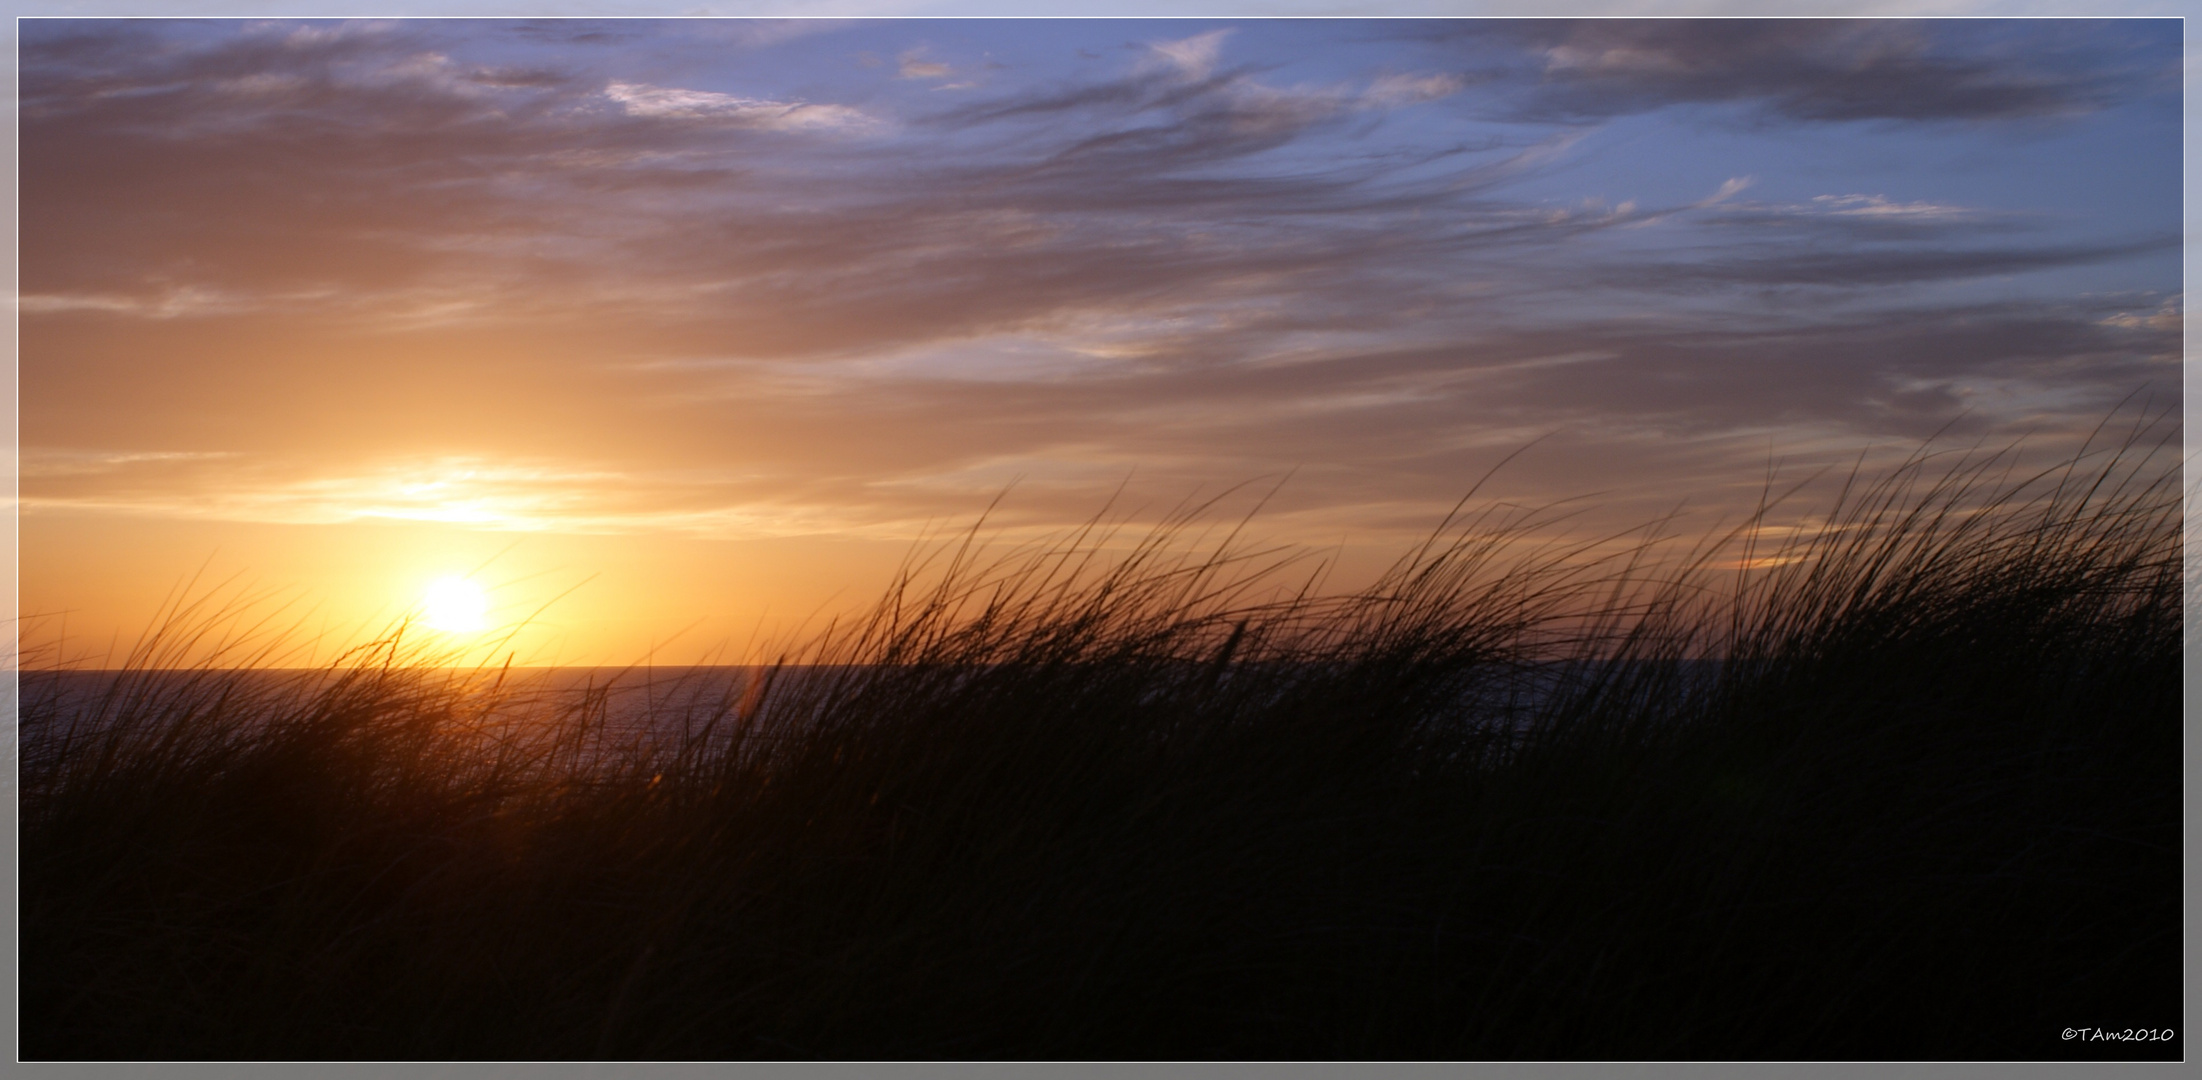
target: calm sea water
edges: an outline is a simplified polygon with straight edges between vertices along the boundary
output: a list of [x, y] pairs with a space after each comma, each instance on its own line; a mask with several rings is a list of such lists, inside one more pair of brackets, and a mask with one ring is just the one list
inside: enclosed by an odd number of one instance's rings
[[[765, 673], [763, 668], [723, 666], [684, 668], [537, 668], [505, 671], [407, 673], [398, 681], [432, 696], [455, 688], [466, 698], [496, 705], [489, 715], [516, 728], [549, 727], [585, 714], [595, 743], [606, 747], [664, 736], [677, 739], [742, 706], [745, 692]], [[111, 729], [128, 719], [167, 718], [221, 714], [245, 718], [280, 713], [279, 702], [300, 702], [340, 690], [340, 675], [324, 669], [151, 671], [21, 671], [16, 680], [19, 749], [24, 767], [35, 768], [73, 740]], [[785, 670], [774, 681], [783, 687], [817, 675]]]
[[[769, 696], [779, 723], [797, 723], [801, 710], [786, 707], [811, 691], [831, 692], [831, 682], [863, 675], [848, 669], [713, 666], [709, 667], [583, 667], [428, 673], [423, 688], [430, 693], [454, 685], [498, 705], [492, 716], [517, 728], [572, 729], [575, 717], [587, 717], [587, 738], [598, 753], [649, 745], [670, 746], [707, 731], [721, 733], [732, 727], [727, 718], [753, 702], [769, 672]], [[66, 746], [110, 728], [124, 717], [204, 715], [218, 711], [235, 716], [267, 715], [270, 703], [326, 693], [338, 685], [339, 674], [322, 668], [182, 671], [29, 671], [18, 674], [20, 762], [28, 769], [48, 762]], [[1529, 717], [1562, 685], [1596, 667], [1580, 664], [1551, 665], [1463, 691], [1457, 713], [1487, 722], [1499, 716]], [[1720, 668], [1716, 661], [1692, 661], [1678, 668], [1683, 686], [1709, 686]]]

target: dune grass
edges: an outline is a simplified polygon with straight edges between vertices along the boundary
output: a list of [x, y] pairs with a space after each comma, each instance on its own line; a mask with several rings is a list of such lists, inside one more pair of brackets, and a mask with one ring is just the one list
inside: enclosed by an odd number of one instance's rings
[[25, 1059], [1064, 1059], [1900, 1059], [2179, 1058], [2182, 1042], [2063, 1041], [2062, 1028], [2175, 1028], [2180, 1014], [2180, 492], [2161, 445], [2140, 429], [2117, 446], [2025, 476], [2011, 454], [1925, 455], [1843, 492], [1814, 525], [1775, 543], [1757, 521], [1671, 556], [1656, 534], [1563, 550], [1524, 544], [1536, 515], [1464, 509], [1367, 589], [1334, 596], [1291, 554], [1251, 548], [1193, 507], [1136, 541], [1098, 524], [1051, 545], [995, 553], [973, 539], [917, 558], [875, 609], [740, 680], [654, 689], [655, 737], [615, 728], [603, 689], [547, 695], [494, 670], [460, 669], [399, 633], [312, 673], [250, 679], [185, 647], [243, 627], [241, 610], [177, 610], [89, 705], [27, 671], [22, 690], [21, 1053]]

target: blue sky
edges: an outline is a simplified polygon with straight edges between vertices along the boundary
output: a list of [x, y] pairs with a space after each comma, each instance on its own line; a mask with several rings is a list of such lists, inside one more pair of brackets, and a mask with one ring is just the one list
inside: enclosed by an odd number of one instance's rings
[[1511, 21], [1507, 20], [26, 21], [22, 33], [22, 414], [27, 552], [39, 517], [329, 525], [398, 520], [493, 532], [685, 537], [892, 536], [973, 510], [1016, 480], [1015, 521], [1079, 520], [1128, 477], [1157, 501], [1289, 471], [1278, 520], [1313, 537], [1418, 529], [1508, 451], [1542, 440], [1503, 475], [1506, 494], [1531, 501], [1599, 492], [1616, 515], [1685, 503], [1718, 509], [1755, 495], [1770, 455], [1804, 468], [1927, 438], [2070, 440], [2136, 391], [2174, 408], [2179, 397], [2180, 27], [2175, 20]]

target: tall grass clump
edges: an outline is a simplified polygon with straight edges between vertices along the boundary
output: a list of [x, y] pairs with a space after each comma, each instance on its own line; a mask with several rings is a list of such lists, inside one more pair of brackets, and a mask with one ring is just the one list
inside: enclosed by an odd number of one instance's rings
[[116, 672], [23, 673], [21, 1049], [25, 1059], [1410, 1058], [2179, 1058], [2180, 1042], [2064, 1041], [2063, 1028], [2173, 1028], [2179, 1015], [2181, 566], [2178, 475], [2144, 428], [2114, 447], [2023, 475], [2014, 454], [1918, 455], [1875, 480], [1855, 479], [1801, 528], [1773, 528], [1777, 499], [1740, 528], [1671, 554], [1658, 529], [1561, 548], [1526, 542], [1545, 518], [1470, 501], [1369, 587], [1338, 595], [1292, 553], [1253, 547], [1193, 506], [1141, 537], [1097, 522], [1051, 544], [995, 551], [973, 535], [914, 559], [877, 605], [762, 668], [556, 687], [522, 673], [462, 667], [398, 632], [320, 668], [274, 675], [180, 647], [191, 633], [258, 643], [238, 610], [180, 611]]

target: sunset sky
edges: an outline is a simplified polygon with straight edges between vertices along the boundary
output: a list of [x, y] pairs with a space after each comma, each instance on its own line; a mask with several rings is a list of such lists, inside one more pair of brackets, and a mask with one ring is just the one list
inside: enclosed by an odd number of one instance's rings
[[1486, 490], [1527, 503], [1587, 495], [1585, 529], [1685, 508], [1707, 525], [1756, 499], [1772, 459], [1789, 475], [1924, 440], [2069, 442], [2131, 394], [2180, 405], [2180, 27], [2177, 21], [1251, 21], [24, 21], [20, 33], [20, 606], [96, 652], [139, 631], [164, 594], [196, 571], [281, 592], [314, 624], [344, 629], [401, 615], [436, 579], [479, 571], [496, 622], [544, 611], [522, 644], [539, 663], [683, 662], [869, 599], [918, 536], [966, 525], [1009, 487], [996, 519], [1015, 536], [1082, 521], [1109, 500], [1141, 519], [1244, 482], [1276, 490], [1258, 532], [1374, 560], [1426, 529], [1494, 463], [1535, 440]]

